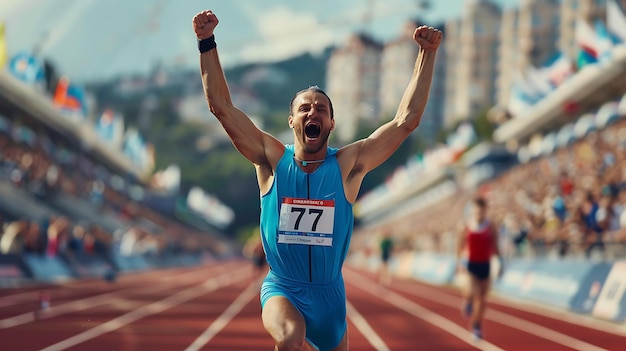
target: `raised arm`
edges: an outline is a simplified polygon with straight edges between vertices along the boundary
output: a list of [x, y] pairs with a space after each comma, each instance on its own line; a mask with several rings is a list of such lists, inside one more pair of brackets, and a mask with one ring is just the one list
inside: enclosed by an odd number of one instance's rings
[[225, 77], [220, 62], [214, 39], [214, 30], [219, 21], [212, 11], [207, 10], [197, 14], [193, 19], [192, 24], [197, 37], [200, 42], [200, 66], [204, 91], [210, 110], [222, 125], [234, 145], [241, 154], [257, 166], [273, 168], [282, 154], [282, 144], [275, 138], [257, 128], [250, 118], [237, 108], [233, 106]]
[[427, 103], [433, 74], [436, 55], [437, 50], [442, 40], [442, 33], [438, 30], [431, 27], [421, 26], [415, 30], [413, 37], [420, 47], [411, 78], [400, 102], [399, 107], [394, 118], [374, 131], [369, 137], [349, 145], [345, 149], [346, 159], [354, 163], [348, 167], [359, 172], [363, 175], [380, 165], [391, 156], [399, 146], [418, 126]]

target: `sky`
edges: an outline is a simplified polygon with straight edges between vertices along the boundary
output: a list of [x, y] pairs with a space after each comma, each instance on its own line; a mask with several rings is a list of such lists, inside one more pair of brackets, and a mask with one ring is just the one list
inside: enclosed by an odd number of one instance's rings
[[[84, 81], [101, 80], [128, 73], [146, 73], [158, 63], [168, 66], [177, 65], [192, 68], [197, 66], [197, 43], [191, 25], [191, 20], [195, 13], [207, 9], [214, 10], [220, 22], [215, 32], [223, 67], [231, 67], [242, 63], [279, 60], [306, 52], [317, 53], [332, 44], [340, 45], [350, 33], [363, 30], [382, 41], [391, 39], [398, 35], [405, 20], [421, 17], [428, 26], [461, 16], [464, 2], [476, 0], [431, 0], [429, 10], [420, 10], [420, 0], [217, 0], [210, 1], [186, 0], [1, 0], [0, 5], [0, 20], [5, 22], [5, 35], [9, 56], [21, 51], [39, 50], [40, 55], [51, 59], [59, 68], [62, 73], [75, 80]], [[517, 6], [520, 0], [493, 0], [506, 8]]]

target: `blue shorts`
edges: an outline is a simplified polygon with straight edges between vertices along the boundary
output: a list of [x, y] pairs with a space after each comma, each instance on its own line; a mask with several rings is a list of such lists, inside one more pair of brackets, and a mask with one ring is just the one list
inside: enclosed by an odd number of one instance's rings
[[331, 350], [338, 346], [347, 330], [346, 313], [346, 299], [344, 283], [342, 277], [331, 283], [313, 283], [296, 281], [286, 278], [277, 276], [274, 272], [270, 270], [261, 287], [260, 298], [262, 307], [269, 298], [275, 296], [285, 296], [303, 316], [306, 324], [306, 340], [321, 351]]

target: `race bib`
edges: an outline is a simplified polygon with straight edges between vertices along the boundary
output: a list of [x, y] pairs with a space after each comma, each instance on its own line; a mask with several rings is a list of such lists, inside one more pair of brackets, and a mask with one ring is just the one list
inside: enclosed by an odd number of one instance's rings
[[288, 198], [284, 198], [281, 206], [278, 239], [278, 243], [311, 245], [322, 246], [332, 246], [333, 237], [335, 205], [334, 200], [323, 200]]

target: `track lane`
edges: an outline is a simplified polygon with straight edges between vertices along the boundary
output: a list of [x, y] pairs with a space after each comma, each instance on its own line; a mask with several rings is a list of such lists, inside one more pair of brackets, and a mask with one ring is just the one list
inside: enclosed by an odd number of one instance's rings
[[[579, 323], [570, 323], [559, 318], [557, 313], [550, 314], [549, 309], [544, 307], [541, 314], [529, 312], [521, 305], [491, 295], [489, 305], [485, 318], [489, 324], [506, 325], [527, 334], [532, 334], [540, 337], [546, 341], [559, 344], [558, 348], [581, 350], [613, 350], [618, 349], [626, 334], [616, 334], [601, 330], [597, 325], [606, 324], [598, 320], [592, 320], [587, 317], [570, 314], [571, 318], [580, 320], [585, 319], [589, 322], [589, 326]], [[461, 305], [461, 297], [459, 291], [450, 287], [436, 287], [413, 281], [407, 286], [398, 285], [398, 288], [411, 295], [420, 296], [430, 300], [435, 293], [437, 297], [437, 302], [441, 304], [447, 304], [452, 307]], [[420, 288], [415, 288], [416, 283]]]
[[[57, 285], [54, 292], [67, 298], [66, 304], [72, 303], [72, 296], [83, 296], [86, 290], [91, 297], [109, 293], [114, 289], [121, 294], [99, 305], [66, 312], [56, 317], [28, 322], [15, 327], [0, 329], [3, 348], [21, 350], [144, 350], [271, 350], [274, 344], [262, 327], [260, 305], [258, 299], [259, 277], [251, 275], [235, 280], [238, 268], [252, 272], [252, 266], [243, 260], [219, 265], [187, 268], [170, 272], [162, 271], [146, 272], [135, 279], [121, 279], [113, 285], [94, 281], [73, 282], [71, 286]], [[626, 339], [618, 328], [603, 332], [601, 325], [588, 318], [591, 328], [580, 322], [574, 323], [563, 320], [563, 314], [506, 300], [493, 295], [485, 324], [486, 342], [479, 345], [468, 342], [467, 322], [460, 314], [460, 295], [455, 288], [433, 286], [412, 280], [395, 279], [388, 293], [378, 285], [372, 272], [346, 267], [344, 271], [348, 302], [348, 330], [351, 350], [468, 350], [481, 348], [487, 350], [618, 350]], [[36, 287], [3, 294], [11, 299], [36, 293]], [[196, 287], [213, 278], [221, 285], [202, 292]], [[203, 339], [196, 349], [189, 348], [195, 340]], [[26, 309], [28, 304], [18, 304], [14, 312]], [[62, 296], [52, 303], [62, 303]]]
[[[224, 275], [217, 277], [222, 280], [221, 286], [204, 287], [204, 292], [198, 291], [198, 296], [187, 299], [183, 297], [181, 302], [170, 307], [123, 325], [116, 329], [88, 340], [66, 350], [92, 350], [96, 351], [115, 350], [185, 350], [205, 330], [208, 325], [212, 325], [237, 296], [249, 286], [250, 269], [244, 266], [243, 271], [239, 268], [227, 274], [228, 280], [224, 279]], [[167, 296], [153, 296], [150, 298], [165, 300]], [[189, 290], [188, 297], [195, 293]], [[184, 293], [183, 290], [176, 294]]]
[[[477, 348], [443, 329], [447, 326], [439, 321], [432, 323], [427, 322], [405, 309], [413, 306], [403, 306], [398, 308], [397, 304], [390, 301], [398, 295], [391, 291], [385, 291], [375, 282], [369, 281], [365, 284], [349, 273], [344, 276], [349, 301], [354, 305], [367, 320], [375, 332], [379, 334], [390, 350], [410, 351], [421, 347], [432, 350], [471, 350]], [[417, 314], [424, 314], [420, 309]]]
[[[39, 297], [41, 292], [47, 292], [51, 300], [53, 306], [104, 293], [110, 293], [134, 287], [144, 287], [151, 284], [166, 282], [172, 280], [191, 279], [196, 274], [196, 270], [190, 272], [188, 268], [175, 268], [155, 271], [136, 272], [119, 275], [117, 282], [108, 282], [101, 279], [86, 279], [53, 284], [39, 284], [19, 289], [0, 289], [0, 329], [3, 328], [2, 320], [24, 312], [24, 309], [34, 311], [39, 309]], [[216, 264], [212, 263], [204, 266], [195, 267], [195, 269], [207, 269], [212, 271], [228, 269], [232, 262], [225, 262]]]
[[[187, 279], [178, 280], [183, 283], [179, 285], [171, 283], [176, 281], [162, 283], [157, 272], [153, 272], [153, 284], [144, 285], [137, 287], [129, 280], [130, 288], [123, 287], [120, 292], [101, 294], [94, 297], [86, 303], [80, 300], [56, 306], [62, 310], [65, 306], [79, 304], [73, 311], [63, 311], [56, 316], [55, 307], [49, 309], [47, 313], [54, 314], [49, 318], [37, 319], [12, 328], [0, 330], [0, 337], [4, 345], [15, 346], [16, 350], [23, 350], [24, 340], [28, 340], [29, 347], [39, 350], [48, 346], [58, 344], [51, 349], [63, 349], [71, 346], [98, 336], [103, 333], [112, 331], [150, 315], [177, 305], [191, 298], [196, 294], [217, 290], [223, 286], [230, 284], [234, 266], [230, 265], [215, 271], [207, 271], [196, 268], [194, 271], [195, 281]], [[28, 337], [37, 334], [37, 338]], [[24, 315], [31, 313], [27, 311]]]
[[[84, 281], [81, 285], [76, 284], [68, 288], [57, 286], [54, 291], [49, 291], [52, 301], [52, 307], [44, 311], [40, 311], [38, 299], [39, 292], [31, 296], [37, 296], [37, 300], [24, 304], [16, 304], [2, 309], [2, 316], [0, 320], [0, 332], [5, 329], [40, 320], [44, 320], [71, 313], [78, 312], [104, 304], [116, 302], [132, 291], [145, 291], [150, 292], [170, 289], [172, 284], [179, 284], [179, 286], [187, 286], [197, 282], [204, 268], [200, 267], [186, 274], [174, 273], [162, 275], [155, 271], [135, 277], [128, 277], [115, 284], [106, 283], [99, 281]], [[208, 271], [216, 274], [228, 270], [236, 263], [214, 266]], [[11, 296], [15, 298], [16, 294]]]
[[[237, 314], [223, 329], [201, 348], [196, 350], [217, 350], [242, 351], [273, 350], [274, 342], [262, 325], [260, 299], [259, 292], [262, 279], [257, 279], [251, 283], [254, 284], [254, 295]], [[382, 348], [375, 348], [361, 330], [354, 322], [356, 315], [361, 315], [354, 309], [349, 307], [348, 312], [347, 319], [350, 349], [355, 350], [388, 351], [388, 349]], [[188, 349], [185, 351], [194, 351]]]
[[[273, 341], [262, 325], [259, 295], [261, 281], [257, 277], [248, 284], [251, 290], [252, 296], [246, 296], [242, 294], [247, 301], [231, 320], [216, 334], [199, 348], [196, 350], [223, 350], [242, 351], [273, 350], [274, 345]], [[192, 351], [188, 348], [187, 351]]]
[[[541, 309], [542, 313], [538, 314], [526, 311], [523, 304], [518, 304], [492, 296], [484, 323], [485, 333], [485, 339], [506, 350], [615, 350], [620, 348], [625, 339], [623, 334], [603, 331], [599, 327], [603, 322], [593, 320], [587, 317], [588, 324], [593, 324], [594, 328], [586, 327], [581, 323], [570, 323], [558, 318], [558, 314], [554, 312], [551, 318], [549, 309]], [[413, 280], [394, 278], [393, 290], [409, 299], [453, 320], [461, 325], [468, 325], [460, 313], [461, 298], [458, 290], [451, 287], [433, 286]], [[349, 267], [348, 271], [360, 274], [370, 279], [374, 280], [374, 275], [368, 271], [357, 270], [353, 271]], [[570, 314], [572, 319], [576, 319], [576, 314]], [[579, 315], [579, 319], [585, 318]]]
[[237, 282], [244, 278], [241, 271], [245, 269], [249, 272], [249, 267], [245, 267], [231, 272], [225, 273], [199, 284], [183, 290], [178, 290], [172, 295], [166, 296], [160, 300], [153, 302], [155, 299], [154, 295], [148, 296], [148, 304], [144, 304], [140, 307], [132, 310], [111, 320], [98, 322], [92, 327], [78, 334], [42, 349], [42, 351], [75, 350], [84, 350], [86, 346], [80, 345], [107, 334], [107, 338], [111, 338], [111, 333], [129, 325], [134, 326], [139, 321], [149, 316], [162, 313], [172, 308], [188, 302], [206, 294], [213, 293], [223, 287]]

